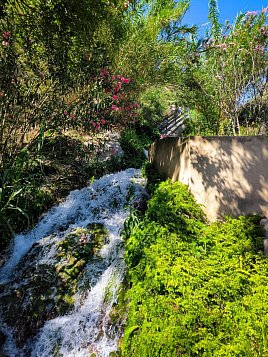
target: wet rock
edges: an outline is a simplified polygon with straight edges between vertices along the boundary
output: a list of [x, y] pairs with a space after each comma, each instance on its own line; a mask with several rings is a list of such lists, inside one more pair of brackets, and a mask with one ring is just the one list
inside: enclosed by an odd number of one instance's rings
[[[45, 321], [68, 313], [73, 307], [79, 281], [83, 276], [84, 271], [87, 264], [92, 258], [97, 256], [99, 250], [104, 244], [108, 242], [108, 235], [106, 230], [102, 224], [92, 224], [85, 228], [78, 228], [71, 232], [65, 237], [58, 240], [54, 237], [49, 237], [34, 245], [30, 251], [23, 259], [17, 268], [18, 273], [16, 279], [2, 288], [2, 292], [0, 300], [0, 312], [4, 322], [14, 329], [14, 337], [16, 344], [20, 347], [24, 344], [27, 339], [35, 335], [38, 329], [44, 325]], [[4, 344], [4, 336], [0, 336], [0, 346], [2, 340]]]
[[149, 196], [150, 195], [145, 194], [143, 195], [139, 198], [140, 199], [135, 201], [133, 206], [134, 206], [135, 209], [143, 213], [145, 212], [147, 208], [147, 204]]

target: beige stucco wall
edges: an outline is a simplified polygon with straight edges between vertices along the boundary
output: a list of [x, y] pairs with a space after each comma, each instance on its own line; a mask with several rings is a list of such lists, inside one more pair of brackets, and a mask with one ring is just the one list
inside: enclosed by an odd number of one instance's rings
[[157, 141], [153, 144], [150, 151], [150, 160], [156, 163], [159, 172], [169, 177], [174, 181], [178, 180], [188, 185], [199, 203], [204, 204], [204, 209], [209, 219], [212, 221], [216, 220], [227, 214], [234, 216], [258, 213], [268, 217], [268, 143], [266, 137], [262, 136], [240, 137], [217, 137], [210, 137], [168, 138]]

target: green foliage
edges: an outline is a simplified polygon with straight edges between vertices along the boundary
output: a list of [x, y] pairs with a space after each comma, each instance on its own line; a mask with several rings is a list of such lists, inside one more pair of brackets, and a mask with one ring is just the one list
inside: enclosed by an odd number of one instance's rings
[[149, 193], [153, 193], [160, 183], [166, 179], [167, 178], [160, 174], [159, 173], [155, 164], [148, 161], [145, 161], [142, 167], [142, 171], [143, 175], [147, 178], [147, 189]]
[[127, 129], [122, 132], [120, 140], [120, 144], [124, 152], [124, 161], [126, 166], [138, 168], [141, 166], [145, 159], [144, 153], [143, 152], [143, 148], [150, 143], [150, 139], [145, 135], [141, 135], [134, 129]]
[[[175, 232], [178, 230], [187, 232], [188, 234], [193, 230], [196, 234], [194, 227], [197, 221], [205, 221], [205, 217], [203, 211], [197, 204], [193, 196], [189, 192], [186, 186], [178, 182], [171, 184], [171, 180], [161, 183], [155, 192], [148, 204], [148, 208], [145, 216], [151, 221], [159, 224], [164, 227], [168, 227], [169, 230]], [[188, 239], [187, 234], [184, 239]]]
[[190, 32], [194, 32], [195, 28], [189, 28], [185, 26], [181, 26], [182, 19], [189, 6], [189, 0], [182, 0], [178, 1], [168, 0], [167, 1], [159, 0], [153, 1], [149, 0], [147, 1], [134, 1], [134, 11], [132, 17], [132, 21], [129, 25], [128, 31], [126, 37], [122, 42], [116, 58], [117, 68], [125, 70], [142, 85], [160, 83], [175, 82], [173, 72], [176, 56], [182, 53], [182, 49], [186, 38]]
[[211, 113], [207, 113], [207, 115], [204, 115], [204, 113], [200, 111], [196, 108], [197, 109], [191, 109], [190, 112], [189, 118], [184, 121], [184, 128], [183, 133], [185, 136], [204, 135], [216, 135], [219, 131], [219, 123]]
[[267, 125], [265, 116], [267, 97], [267, 77], [265, 71], [267, 60], [267, 46], [268, 42], [267, 31], [267, 10], [239, 14], [232, 24], [226, 21], [225, 25], [219, 25], [218, 16], [217, 1], [212, 0], [210, 4], [210, 13], [209, 18], [212, 24], [212, 29], [207, 38], [192, 43], [192, 55], [194, 59], [188, 63], [185, 71], [186, 75], [182, 94], [191, 109], [195, 109], [197, 121], [196, 125], [202, 135], [207, 135], [207, 128], [215, 134], [232, 135], [238, 135], [242, 132], [249, 134], [263, 132], [263, 125]]
[[125, 220], [123, 228], [120, 235], [125, 240], [129, 239], [132, 234], [136, 231], [139, 225], [140, 221], [140, 212], [138, 211], [131, 211], [129, 217]]
[[27, 229], [34, 225], [42, 213], [65, 197], [71, 190], [80, 188], [86, 185], [91, 177], [98, 178], [105, 174], [121, 170], [123, 166], [122, 160], [116, 156], [112, 156], [110, 160], [102, 161], [92, 158], [92, 151], [78, 138], [72, 138], [66, 135], [46, 135], [46, 137], [32, 142], [28, 150], [26, 148], [21, 151], [11, 166], [5, 165], [4, 169], [0, 171], [0, 249], [1, 252], [9, 243], [14, 233]]
[[140, 101], [142, 105], [141, 118], [141, 123], [148, 121], [153, 125], [159, 123], [163, 118], [169, 106], [176, 101], [176, 91], [172, 88], [160, 86], [151, 86], [141, 93], [140, 97]]
[[20, 152], [12, 166], [3, 168], [0, 172], [0, 178], [1, 182], [0, 195], [0, 251], [6, 246], [9, 241], [11, 236], [19, 229], [25, 228], [32, 224], [43, 211], [51, 205], [52, 198], [49, 192], [42, 189], [39, 185], [42, 175], [39, 164], [31, 159], [28, 151], [25, 149]]
[[209, 3], [209, 13], [208, 17], [211, 23], [212, 27], [212, 35], [214, 39], [217, 39], [220, 35], [221, 31], [221, 27], [219, 23], [219, 18], [218, 1], [216, 0], [210, 0]]
[[[45, 140], [45, 132], [53, 133], [72, 128], [82, 128], [87, 131], [97, 132], [102, 124], [107, 129], [111, 123], [118, 122], [134, 127], [135, 131], [123, 135], [122, 143], [126, 148], [126, 155], [123, 161], [115, 157], [104, 163], [100, 163], [98, 158], [82, 170], [88, 172], [89, 176], [96, 176], [128, 166], [140, 167], [143, 161], [142, 147], [147, 147], [158, 135], [155, 125], [163, 110], [163, 102], [157, 103], [156, 93], [150, 105], [145, 106], [141, 122], [134, 125], [139, 110], [137, 100], [143, 90], [151, 85], [156, 79], [163, 83], [161, 72], [169, 73], [173, 58], [165, 62], [165, 56], [174, 52], [171, 39], [189, 4], [189, 1], [134, 1], [112, 0], [90, 1], [58, 0], [45, 2], [40, 0], [5, 0], [0, 4], [0, 32], [1, 36], [0, 57], [0, 176], [2, 183], [0, 205], [1, 216], [0, 223], [2, 237], [1, 242], [11, 236], [9, 232], [26, 227], [28, 219], [31, 224], [43, 209], [48, 207], [52, 201], [50, 193], [40, 188], [42, 166], [32, 170], [25, 155], [22, 171], [18, 180], [15, 175], [22, 170], [18, 165], [22, 148], [34, 146], [38, 140], [39, 150]], [[65, 143], [58, 141], [46, 146], [48, 150], [52, 147], [49, 159], [54, 160], [66, 147]], [[182, 38], [187, 32], [187, 28], [183, 27]], [[40, 159], [38, 152], [31, 153]], [[50, 170], [46, 162], [43, 168]], [[26, 168], [27, 164], [30, 170], [28, 175]], [[77, 145], [77, 153], [82, 146]]]
[[[144, 219], [126, 242], [126, 259], [128, 267], [127, 278], [130, 288], [127, 294], [129, 301], [128, 318], [123, 339], [122, 352], [124, 356], [146, 357], [191, 356], [217, 357], [268, 356], [266, 337], [268, 324], [268, 310], [266, 302], [268, 295], [268, 268], [266, 259], [261, 251], [263, 233], [259, 225], [259, 217], [241, 217], [237, 219], [229, 218], [224, 222], [208, 225], [204, 223], [204, 216], [185, 186], [167, 181], [161, 184], [150, 201]], [[183, 224], [191, 221], [191, 225]]]

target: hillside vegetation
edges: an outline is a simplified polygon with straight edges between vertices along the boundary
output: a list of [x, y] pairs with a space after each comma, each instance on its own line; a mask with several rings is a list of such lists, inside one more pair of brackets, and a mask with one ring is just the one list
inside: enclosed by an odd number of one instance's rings
[[268, 268], [267, 261], [262, 252], [262, 232], [259, 225], [259, 217], [242, 217], [235, 219], [227, 218], [226, 222], [207, 224], [201, 209], [187, 189], [183, 184], [167, 181], [160, 184], [150, 200], [144, 217], [131, 233], [126, 242], [126, 251], [125, 255], [128, 268], [127, 281], [129, 289], [125, 297], [129, 307], [127, 322], [123, 339], [123, 356], [147, 357], [192, 356], [223, 357], [260, 356], [268, 356], [267, 336], [268, 318], [267, 298], [268, 294]]
[[[40, 190], [53, 168], [42, 169], [48, 164], [41, 152], [42, 146], [59, 147], [54, 138], [67, 141], [60, 136], [72, 131], [78, 136], [98, 136], [100, 132], [128, 130], [121, 140], [147, 146], [158, 137], [157, 126], [172, 103], [189, 109], [190, 116], [185, 125], [184, 134], [212, 135], [265, 134], [267, 129], [267, 49], [268, 39], [267, 8], [239, 14], [233, 22], [220, 23], [217, 1], [209, 0], [209, 25], [206, 35], [200, 38], [197, 26], [188, 26], [182, 21], [190, 5], [190, 0], [112, 0], [90, 1], [58, 0], [45, 2], [40, 0], [7, 0], [1, 3], [0, 12], [0, 110], [0, 247], [5, 247], [14, 233], [30, 227], [41, 213], [58, 200], [51, 193]], [[140, 166], [143, 159], [136, 154], [135, 166]], [[76, 150], [81, 146], [78, 139]], [[116, 169], [121, 166], [114, 162]], [[89, 173], [88, 181], [93, 176]]]

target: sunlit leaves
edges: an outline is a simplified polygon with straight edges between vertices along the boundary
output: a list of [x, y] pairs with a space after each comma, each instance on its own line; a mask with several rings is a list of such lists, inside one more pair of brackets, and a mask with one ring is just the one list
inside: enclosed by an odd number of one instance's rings
[[[266, 339], [267, 327], [268, 268], [266, 260], [260, 249], [259, 238], [262, 233], [258, 217], [242, 217], [238, 219], [229, 219], [225, 222], [206, 225], [199, 220], [196, 214], [199, 209], [184, 186], [177, 183], [166, 182], [161, 185], [149, 202], [149, 208], [138, 228], [126, 242], [126, 259], [128, 267], [128, 281], [131, 287], [128, 293], [129, 305], [128, 319], [123, 342], [123, 355], [144, 357], [151, 356], [214, 356], [218, 357], [263, 356], [267, 355], [267, 343]], [[192, 229], [180, 223], [192, 215], [196, 216], [192, 222]]]

